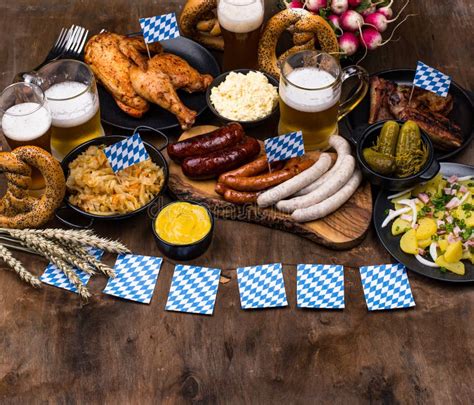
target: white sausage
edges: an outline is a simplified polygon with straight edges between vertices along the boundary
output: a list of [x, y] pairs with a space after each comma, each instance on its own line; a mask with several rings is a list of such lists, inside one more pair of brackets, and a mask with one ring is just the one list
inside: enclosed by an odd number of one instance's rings
[[357, 189], [362, 180], [362, 173], [357, 169], [351, 178], [344, 187], [340, 189], [337, 193], [320, 203], [307, 208], [295, 210], [291, 216], [296, 222], [305, 222], [315, 220], [326, 216], [337, 210], [339, 208], [346, 202], [347, 202]]
[[343, 157], [351, 154], [351, 148], [349, 143], [346, 139], [341, 136], [337, 135], [333, 135], [329, 137], [328, 144], [337, 151], [337, 158], [336, 162], [332, 168], [315, 182], [304, 188], [294, 195], [297, 196], [301, 196], [310, 193], [323, 184], [334, 175], [334, 173], [340, 166], [342, 162]]
[[298, 209], [306, 208], [321, 202], [337, 192], [339, 190], [349, 181], [354, 172], [356, 164], [354, 157], [351, 155], [345, 155], [343, 158], [339, 167], [325, 183], [313, 191], [305, 195], [286, 200], [281, 201], [277, 204], [277, 208], [282, 211], [290, 213]]
[[257, 199], [257, 204], [261, 207], [266, 207], [270, 206], [302, 189], [316, 180], [328, 170], [331, 164], [331, 158], [329, 154], [323, 153], [319, 157], [318, 161], [306, 170], [292, 178], [260, 194]]

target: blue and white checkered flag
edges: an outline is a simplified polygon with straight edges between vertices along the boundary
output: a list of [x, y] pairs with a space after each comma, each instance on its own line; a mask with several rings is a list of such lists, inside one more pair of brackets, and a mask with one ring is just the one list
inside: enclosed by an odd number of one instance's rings
[[180, 36], [179, 30], [175, 12], [167, 14], [146, 18], [140, 18], [139, 20], [141, 28], [143, 33], [144, 39], [147, 44], [170, 39], [176, 38]]
[[407, 275], [405, 266], [401, 264], [389, 264], [385, 265], [367, 266], [360, 267], [360, 273], [367, 306], [370, 311], [415, 307], [415, 302], [411, 290]]
[[149, 159], [149, 155], [138, 133], [137, 133], [132, 136], [124, 140], [107, 147], [103, 150], [110, 164], [112, 169], [115, 173], [126, 168]]
[[303, 264], [297, 265], [297, 306], [301, 308], [318, 308], [341, 309], [345, 308], [344, 299], [344, 273], [343, 266], [339, 265]]
[[267, 159], [269, 163], [276, 161], [286, 160], [291, 158], [301, 156], [305, 154], [302, 131], [298, 131], [285, 134], [280, 136], [267, 139], [264, 142]]
[[418, 87], [432, 92], [437, 94], [440, 96], [445, 97], [447, 96], [451, 81], [451, 77], [427, 65], [420, 61], [418, 61], [414, 80], [413, 84]]

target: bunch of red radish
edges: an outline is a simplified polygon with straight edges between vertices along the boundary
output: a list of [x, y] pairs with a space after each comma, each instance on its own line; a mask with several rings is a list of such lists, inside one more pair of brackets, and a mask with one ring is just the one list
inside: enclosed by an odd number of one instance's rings
[[393, 14], [392, 5], [394, 0], [285, 0], [287, 8], [303, 8], [314, 14], [320, 15], [329, 21], [338, 36], [339, 47], [342, 55], [351, 56], [355, 54], [361, 47], [365, 48], [365, 55], [368, 50], [373, 50], [388, 43], [392, 38], [396, 30], [410, 15], [407, 16], [396, 26], [387, 40], [383, 41], [382, 35], [387, 29], [389, 24], [395, 22], [408, 4], [410, 0], [407, 0], [396, 17], [392, 19]]

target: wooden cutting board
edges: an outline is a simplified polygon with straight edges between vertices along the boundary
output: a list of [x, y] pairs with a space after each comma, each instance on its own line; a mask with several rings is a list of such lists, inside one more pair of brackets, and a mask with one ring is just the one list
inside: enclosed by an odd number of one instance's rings
[[[260, 224], [272, 228], [286, 231], [297, 234], [318, 243], [334, 249], [348, 249], [360, 243], [368, 230], [372, 215], [372, 198], [370, 184], [365, 181], [351, 198], [338, 210], [332, 214], [319, 220], [305, 223], [298, 223], [292, 220], [290, 216], [271, 208], [260, 208], [253, 204], [241, 206], [227, 202], [214, 191], [216, 180], [195, 181], [188, 178], [182, 173], [180, 166], [172, 161], [167, 156], [169, 164], [169, 190], [180, 200], [193, 201], [205, 203], [216, 216], [221, 218]], [[198, 126], [181, 134], [180, 140], [211, 131], [217, 127], [211, 126]], [[315, 158], [319, 157], [319, 152], [308, 152], [308, 156]]]

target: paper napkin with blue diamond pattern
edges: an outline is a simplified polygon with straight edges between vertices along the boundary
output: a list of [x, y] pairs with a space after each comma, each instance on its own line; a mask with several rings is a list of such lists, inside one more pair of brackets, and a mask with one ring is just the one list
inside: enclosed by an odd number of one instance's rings
[[343, 266], [339, 265], [305, 264], [299, 264], [297, 267], [297, 306], [301, 308], [314, 308], [337, 309], [342, 309], [345, 307], [344, 298], [344, 273]]
[[409, 283], [405, 266], [401, 264], [386, 264], [388, 265], [365, 266], [360, 268], [361, 277], [365, 298], [369, 311], [414, 307], [415, 303]]
[[143, 35], [144, 39], [147, 44], [170, 39], [176, 38], [180, 36], [178, 25], [175, 12], [168, 14], [146, 18], [140, 18], [139, 20]]
[[114, 173], [141, 162], [147, 160], [149, 157], [148, 153], [142, 140], [138, 133], [137, 133], [130, 137], [107, 147], [103, 150], [109, 162]]
[[287, 306], [288, 304], [285, 289], [281, 263], [245, 267], [237, 269], [238, 284], [240, 295], [241, 305], [243, 309], [269, 308]]
[[162, 258], [129, 254], [120, 254], [115, 264], [114, 269], [116, 276], [115, 278], [110, 278], [103, 292], [110, 295], [142, 303], [150, 303], [162, 263]]
[[[43, 283], [51, 285], [60, 288], [68, 290], [75, 293], [79, 293], [75, 285], [71, 283], [63, 271], [58, 268], [55, 264], [49, 263], [44, 272], [40, 277], [40, 279]], [[91, 275], [79, 269], [75, 268], [74, 267], [74, 271], [77, 275], [83, 284], [86, 285], [90, 279]], [[94, 248], [87, 248], [88, 252], [92, 254], [98, 260], [100, 260], [104, 253], [102, 250]]]
[[220, 277], [221, 271], [220, 269], [183, 265], [176, 265], [165, 310], [208, 315], [212, 315], [214, 308]]
[[271, 162], [285, 160], [295, 157], [301, 156], [305, 154], [302, 131], [298, 131], [285, 134], [280, 136], [267, 139], [264, 142], [265, 150], [268, 162]]

